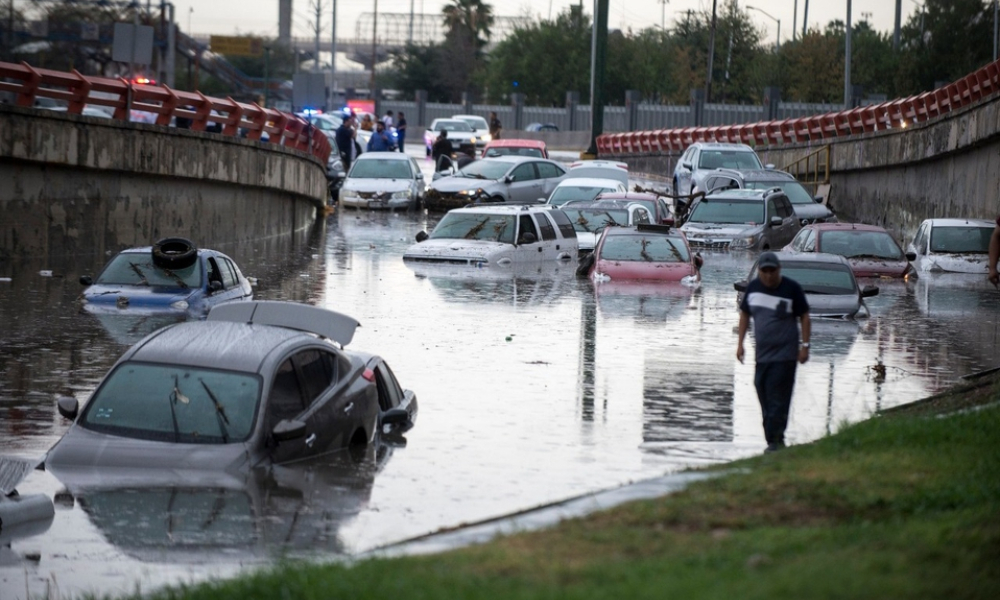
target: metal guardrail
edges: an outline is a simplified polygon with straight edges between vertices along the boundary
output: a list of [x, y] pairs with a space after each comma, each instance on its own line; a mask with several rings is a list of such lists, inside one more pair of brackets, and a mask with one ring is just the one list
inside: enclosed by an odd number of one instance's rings
[[168, 127], [175, 118], [190, 119], [190, 130], [205, 131], [210, 123], [221, 124], [221, 135], [244, 136], [248, 139], [268, 142], [310, 153], [326, 164], [331, 152], [331, 146], [327, 136], [296, 115], [265, 108], [255, 103], [250, 104], [238, 102], [230, 98], [222, 99], [205, 96], [199, 92], [186, 92], [163, 86], [137, 84], [124, 80], [81, 75], [78, 71], [64, 72], [35, 68], [25, 63], [17, 64], [0, 62], [0, 90], [15, 94], [17, 106], [33, 107], [37, 97], [66, 101], [69, 114], [81, 114], [86, 104], [113, 108], [113, 119], [131, 121], [131, 110], [155, 114], [155, 124]]
[[812, 116], [734, 125], [703, 127], [692, 127], [630, 132], [600, 135], [597, 140], [598, 154], [603, 157], [647, 156], [682, 151], [694, 142], [713, 142], [742, 143], [760, 146], [788, 143], [803, 143], [906, 127], [964, 107], [1000, 90], [1000, 61], [996, 61], [948, 85], [917, 95], [872, 105]]
[[782, 167], [782, 170], [790, 173], [803, 184], [810, 184], [814, 186], [830, 183], [830, 166], [831, 146], [828, 144]]

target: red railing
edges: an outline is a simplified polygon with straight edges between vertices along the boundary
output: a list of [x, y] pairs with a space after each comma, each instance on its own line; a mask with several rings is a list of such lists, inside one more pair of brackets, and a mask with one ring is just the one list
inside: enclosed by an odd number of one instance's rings
[[163, 86], [134, 84], [124, 79], [115, 79], [82, 75], [78, 71], [66, 72], [35, 68], [26, 63], [17, 64], [0, 62], [0, 91], [15, 93], [17, 106], [35, 107], [35, 98], [42, 97], [65, 101], [68, 113], [81, 114], [85, 104], [113, 108], [113, 119], [131, 120], [131, 110], [154, 115], [156, 125], [168, 126], [177, 118], [190, 119], [190, 130], [205, 131], [211, 122], [221, 125], [221, 135], [236, 136], [278, 144], [312, 154], [326, 164], [332, 149], [328, 137], [299, 116], [263, 107], [255, 103], [242, 103], [229, 98], [223, 99], [205, 96], [199, 92], [186, 92]]
[[860, 107], [840, 112], [783, 120], [721, 126], [680, 128], [638, 132], [626, 132], [600, 135], [597, 139], [597, 149], [600, 156], [646, 155], [682, 151], [693, 142], [736, 142], [758, 146], [787, 143], [801, 143], [904, 127], [927, 120], [964, 107], [1000, 90], [1000, 61], [996, 61], [957, 81], [932, 91], [875, 105]]

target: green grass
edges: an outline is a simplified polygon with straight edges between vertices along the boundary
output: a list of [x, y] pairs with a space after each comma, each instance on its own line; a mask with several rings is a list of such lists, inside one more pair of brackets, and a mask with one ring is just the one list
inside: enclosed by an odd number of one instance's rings
[[491, 543], [432, 556], [366, 560], [352, 566], [289, 564], [236, 580], [165, 590], [153, 598], [267, 600], [504, 598], [509, 599], [656, 599], [897, 598], [1000, 599], [1000, 398], [1000, 383], [995, 379], [848, 427], [820, 441], [724, 466], [731, 473], [692, 485], [682, 492], [654, 500], [633, 503], [583, 518], [564, 522], [551, 529], [500, 538]]

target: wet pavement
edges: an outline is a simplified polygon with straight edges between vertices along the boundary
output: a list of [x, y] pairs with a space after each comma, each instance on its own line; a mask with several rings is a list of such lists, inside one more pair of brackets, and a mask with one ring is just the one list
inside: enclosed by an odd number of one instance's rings
[[[43, 471], [33, 471], [17, 490], [24, 496], [41, 494], [55, 502], [55, 515], [47, 527], [0, 539], [0, 595], [4, 600], [51, 594], [117, 594], [235, 574], [285, 556], [348, 557], [416, 538], [423, 540], [393, 551], [431, 551], [486, 538], [476, 532], [534, 526], [613, 502], [613, 489], [670, 490], [679, 471], [760, 453], [764, 447], [759, 410], [752, 384], [752, 355], [743, 366], [735, 360], [737, 314], [732, 283], [746, 275], [753, 257], [740, 254], [707, 254], [702, 288], [621, 284], [597, 286], [575, 278], [572, 264], [504, 271], [409, 267], [399, 258], [418, 231], [432, 229], [436, 215], [343, 210], [315, 230], [288, 240], [266, 240], [252, 247], [216, 247], [234, 258], [247, 276], [257, 277], [256, 298], [304, 301], [347, 313], [361, 322], [351, 347], [383, 354], [403, 386], [417, 391], [421, 409], [415, 428], [402, 440], [375, 448], [362, 457], [334, 456], [237, 481], [203, 485], [173, 483], [133, 490], [111, 479], [72, 488]], [[799, 370], [787, 439], [792, 444], [807, 443], [883, 409], [934, 394], [964, 375], [996, 366], [1000, 340], [1000, 296], [982, 277], [928, 277], [912, 283], [877, 281], [882, 293], [868, 301], [873, 317], [855, 322], [814, 322], [812, 359]], [[83, 401], [124, 348], [161, 323], [97, 319], [78, 310], [79, 274], [94, 274], [109, 257], [66, 257], [62, 264], [0, 263], [0, 300], [0, 455], [40, 457], [69, 426], [56, 412], [54, 397], [69, 392]], [[445, 537], [421, 537], [466, 524], [479, 524]], [[642, 488], [620, 488], [632, 482], [646, 482]]]

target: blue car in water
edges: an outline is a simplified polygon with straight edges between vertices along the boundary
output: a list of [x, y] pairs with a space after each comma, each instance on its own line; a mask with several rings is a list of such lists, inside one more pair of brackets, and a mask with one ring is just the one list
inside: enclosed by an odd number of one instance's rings
[[196, 248], [193, 243], [182, 238], [166, 238], [151, 246], [127, 249], [121, 252], [108, 262], [95, 280], [85, 275], [79, 279], [87, 287], [79, 299], [85, 311], [100, 315], [147, 315], [154, 314], [203, 319], [212, 306], [225, 302], [253, 299], [251, 284], [231, 258], [215, 250]]

